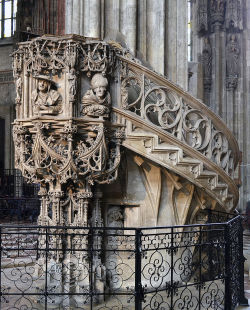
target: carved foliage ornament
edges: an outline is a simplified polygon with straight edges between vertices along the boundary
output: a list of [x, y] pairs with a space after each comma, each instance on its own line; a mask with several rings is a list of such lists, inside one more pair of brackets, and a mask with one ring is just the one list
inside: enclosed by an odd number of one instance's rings
[[68, 39], [67, 37], [54, 40], [45, 36], [40, 38], [39, 38], [32, 41], [28, 44], [21, 46], [23, 50], [25, 65], [28, 72], [37, 75], [41, 74], [45, 70], [53, 74], [61, 70], [67, 69], [69, 73], [71, 69], [75, 69], [76, 67], [83, 72], [105, 72], [110, 73], [114, 62], [114, 55], [106, 43], [98, 41], [92, 41], [87, 43], [78, 41], [73, 39]]

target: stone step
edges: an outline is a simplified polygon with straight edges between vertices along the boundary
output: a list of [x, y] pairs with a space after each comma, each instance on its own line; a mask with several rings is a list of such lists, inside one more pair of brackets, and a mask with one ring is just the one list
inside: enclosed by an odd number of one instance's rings
[[[234, 195], [229, 192], [229, 188], [227, 183], [221, 182], [218, 175], [215, 171], [208, 171], [204, 166], [202, 161], [196, 159], [189, 156], [185, 156], [182, 149], [173, 145], [166, 143], [160, 141], [158, 136], [148, 131], [146, 132], [142, 129], [133, 131], [133, 129], [127, 129], [127, 138], [125, 146], [134, 150], [135, 145], [141, 152], [145, 152], [148, 154], [152, 154], [158, 162], [162, 162], [164, 164], [170, 164], [176, 167], [176, 171], [177, 170], [194, 179], [198, 181], [201, 186], [208, 189], [216, 194], [223, 203], [228, 206], [233, 206]], [[133, 143], [136, 141], [138, 143]]]

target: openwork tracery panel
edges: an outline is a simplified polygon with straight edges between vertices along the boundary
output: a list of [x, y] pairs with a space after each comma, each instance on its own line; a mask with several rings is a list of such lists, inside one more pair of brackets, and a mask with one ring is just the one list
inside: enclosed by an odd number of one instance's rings
[[146, 121], [154, 125], [170, 134], [199, 152], [215, 163], [226, 172], [229, 176], [233, 177], [234, 172], [235, 156], [228, 139], [224, 132], [217, 128], [213, 121], [202, 109], [202, 104], [199, 102], [199, 107], [194, 105], [190, 99], [176, 91], [173, 86], [164, 86], [155, 82], [153, 75], [144, 71], [138, 66], [135, 68], [124, 59], [120, 59], [121, 77], [121, 103], [123, 108], [136, 114], [141, 117]]

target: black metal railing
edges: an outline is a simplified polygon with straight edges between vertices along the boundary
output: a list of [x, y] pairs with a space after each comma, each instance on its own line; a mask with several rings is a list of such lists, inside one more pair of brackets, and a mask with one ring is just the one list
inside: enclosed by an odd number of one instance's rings
[[26, 183], [24, 178], [19, 170], [15, 169], [0, 169], [0, 198], [3, 198], [2, 199], [6, 197], [11, 198], [21, 198], [23, 197], [28, 198], [32, 198], [36, 197], [39, 190], [39, 186], [36, 184], [30, 184]]
[[39, 187], [37, 184], [27, 184], [20, 171], [15, 169], [0, 169], [0, 212], [1, 216], [0, 219], [0, 223], [9, 222], [36, 222], [39, 212], [40, 207], [40, 203], [38, 195]]
[[224, 223], [232, 219], [238, 215], [239, 214], [235, 209], [235, 211], [230, 213], [217, 210], [205, 209], [203, 209], [198, 212], [194, 220], [195, 223]]
[[225, 223], [218, 223], [155, 228], [53, 227], [0, 226], [0, 255], [1, 275], [0, 283], [1, 291], [0, 309], [87, 309], [109, 310], [130, 309], [160, 310], [193, 309], [234, 309], [240, 301], [240, 287], [242, 262], [242, 238], [241, 217], [237, 216]]

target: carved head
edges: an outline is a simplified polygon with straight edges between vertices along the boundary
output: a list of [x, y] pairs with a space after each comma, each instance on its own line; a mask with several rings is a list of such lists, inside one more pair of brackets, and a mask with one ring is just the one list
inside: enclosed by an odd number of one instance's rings
[[36, 76], [34, 77], [38, 80], [37, 87], [38, 91], [45, 93], [50, 90], [50, 88], [52, 84], [53, 83], [54, 83], [50, 78], [46, 76], [40, 75], [41, 76]]
[[39, 80], [38, 81], [38, 90], [42, 92], [47, 92], [49, 87], [49, 82], [45, 80], [41, 79]]
[[230, 39], [233, 43], [234, 42], [236, 41], [236, 37], [233, 33], [230, 37]]
[[98, 98], [103, 98], [106, 92], [107, 86], [108, 86], [108, 82], [107, 78], [105, 78], [102, 74], [98, 73], [94, 75], [91, 80], [91, 87], [95, 94]]

